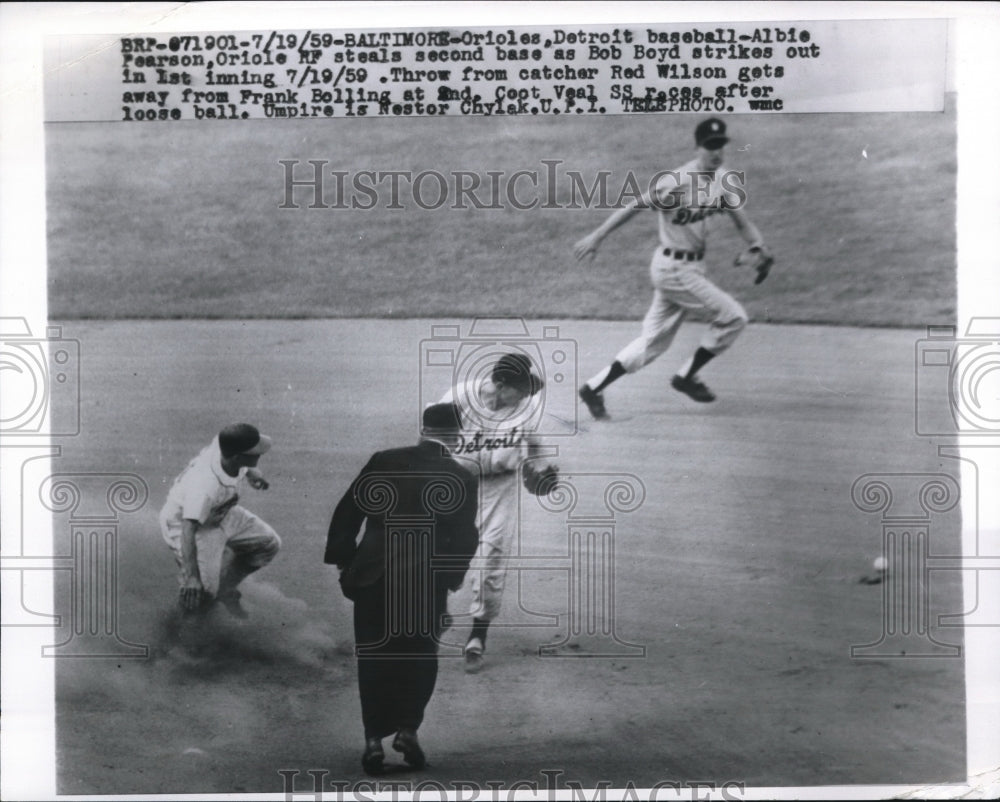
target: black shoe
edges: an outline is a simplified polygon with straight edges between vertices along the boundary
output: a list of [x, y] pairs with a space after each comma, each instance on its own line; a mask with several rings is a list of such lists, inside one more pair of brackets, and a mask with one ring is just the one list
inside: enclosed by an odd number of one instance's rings
[[606, 410], [602, 394], [593, 390], [586, 384], [579, 389], [579, 396], [586, 406], [593, 417], [597, 420], [608, 419], [609, 416]]
[[401, 728], [397, 733], [392, 745], [393, 749], [402, 753], [404, 761], [414, 769], [423, 769], [426, 765], [426, 758], [418, 740], [416, 731], [409, 728]]
[[708, 387], [695, 378], [685, 378], [678, 375], [674, 375], [671, 380], [671, 385], [674, 389], [687, 395], [693, 400], [697, 402], [705, 403], [714, 401], [716, 397]]
[[380, 775], [384, 772], [384, 761], [385, 755], [383, 749], [381, 738], [374, 737], [366, 738], [365, 750], [362, 756], [361, 762], [364, 770], [367, 774], [375, 776]]

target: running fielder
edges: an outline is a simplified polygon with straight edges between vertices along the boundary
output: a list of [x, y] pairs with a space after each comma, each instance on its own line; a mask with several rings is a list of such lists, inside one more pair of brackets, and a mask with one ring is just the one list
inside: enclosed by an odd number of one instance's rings
[[699, 378], [699, 371], [713, 358], [729, 348], [749, 321], [745, 311], [737, 301], [706, 278], [703, 258], [711, 219], [728, 213], [749, 247], [738, 259], [739, 264], [751, 259], [757, 271], [756, 284], [765, 279], [774, 261], [764, 244], [762, 236], [740, 207], [742, 187], [733, 182], [733, 175], [721, 171], [727, 139], [725, 122], [711, 117], [695, 127], [696, 158], [677, 169], [663, 174], [653, 192], [613, 213], [601, 226], [573, 245], [577, 260], [593, 256], [606, 236], [642, 209], [652, 207], [658, 211], [660, 244], [652, 259], [650, 270], [654, 298], [643, 321], [641, 334], [618, 353], [614, 361], [580, 387], [579, 396], [595, 419], [608, 418], [602, 390], [623, 375], [636, 372], [667, 350], [689, 310], [708, 310], [712, 316], [710, 326], [696, 351], [672, 378], [671, 387], [698, 402], [712, 402], [716, 396]]
[[281, 539], [268, 524], [238, 504], [238, 492], [244, 480], [256, 489], [266, 490], [269, 485], [257, 467], [260, 456], [269, 450], [272, 441], [248, 423], [228, 425], [188, 465], [175, 479], [159, 517], [162, 535], [174, 553], [179, 568], [180, 606], [186, 612], [204, 611], [218, 600], [234, 617], [247, 618], [237, 587], [249, 574], [268, 564], [280, 549]]
[[463, 429], [453, 455], [461, 462], [470, 461], [479, 478], [480, 495], [478, 513], [479, 543], [476, 559], [470, 571], [473, 597], [470, 610], [474, 622], [464, 650], [466, 672], [476, 674], [482, 667], [488, 626], [499, 614], [506, 576], [506, 561], [510, 553], [518, 514], [519, 469], [527, 490], [536, 495], [548, 493], [555, 486], [558, 470], [550, 464], [539, 466], [536, 438], [524, 428], [532, 416], [531, 400], [544, 386], [543, 380], [532, 371], [530, 358], [520, 353], [507, 353], [499, 357], [489, 376], [455, 387], [441, 399], [441, 403], [458, 403]]

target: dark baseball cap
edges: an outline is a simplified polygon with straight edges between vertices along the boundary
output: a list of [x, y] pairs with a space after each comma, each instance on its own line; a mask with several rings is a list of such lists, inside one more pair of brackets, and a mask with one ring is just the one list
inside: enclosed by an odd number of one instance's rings
[[532, 395], [538, 393], [544, 386], [544, 382], [533, 370], [532, 362], [527, 355], [517, 352], [504, 354], [498, 359], [493, 368], [491, 378], [495, 381], [502, 381], [505, 385], [510, 386]]
[[709, 118], [699, 123], [695, 130], [695, 135], [696, 145], [711, 150], [719, 149], [729, 142], [729, 138], [726, 135], [726, 126], [724, 122], [717, 118]]
[[270, 449], [272, 442], [270, 438], [260, 433], [255, 426], [245, 423], [240, 423], [227, 426], [220, 431], [219, 436], [220, 449], [224, 457], [230, 457], [238, 455], [262, 455]]
[[460, 415], [457, 405], [453, 403], [440, 403], [429, 406], [424, 410], [422, 418], [422, 429], [425, 434], [457, 432], [461, 429]]

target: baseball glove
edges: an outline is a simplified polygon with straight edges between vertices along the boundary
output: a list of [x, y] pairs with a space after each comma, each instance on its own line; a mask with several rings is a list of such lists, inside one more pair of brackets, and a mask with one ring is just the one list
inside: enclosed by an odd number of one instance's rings
[[526, 490], [533, 495], [540, 496], [547, 495], [555, 489], [558, 483], [559, 468], [550, 464], [542, 468], [536, 467], [532, 462], [524, 463], [523, 472], [523, 480]]
[[754, 284], [760, 284], [767, 278], [775, 261], [774, 257], [767, 247], [763, 245], [748, 247], [738, 255], [735, 261], [736, 266], [748, 266], [757, 272]]

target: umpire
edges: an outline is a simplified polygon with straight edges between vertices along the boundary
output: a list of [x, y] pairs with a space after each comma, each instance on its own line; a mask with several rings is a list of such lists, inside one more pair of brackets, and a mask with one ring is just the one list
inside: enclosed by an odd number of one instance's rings
[[[437, 653], [449, 592], [459, 589], [478, 544], [477, 516], [478, 479], [454, 460], [448, 449], [456, 444], [460, 423], [454, 404], [436, 404], [423, 413], [423, 435], [417, 445], [374, 453], [338, 503], [329, 527], [324, 561], [341, 569], [340, 582], [344, 595], [354, 602], [354, 624], [359, 687], [366, 742], [361, 764], [367, 773], [377, 775], [384, 770], [383, 738], [396, 732], [392, 746], [414, 770], [427, 764], [416, 734], [436, 683], [438, 665]], [[366, 519], [364, 535], [356, 545], [356, 537]]]

